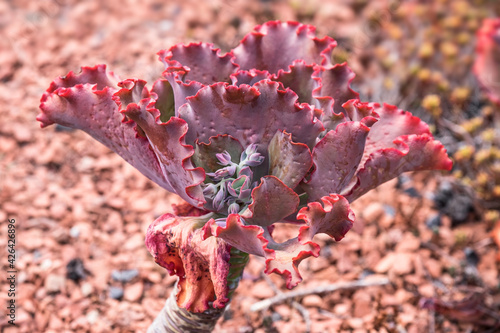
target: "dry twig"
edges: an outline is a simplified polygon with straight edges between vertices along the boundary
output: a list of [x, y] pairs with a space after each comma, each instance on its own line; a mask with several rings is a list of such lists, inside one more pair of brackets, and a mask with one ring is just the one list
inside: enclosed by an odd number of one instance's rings
[[347, 282], [331, 284], [320, 286], [314, 288], [302, 289], [285, 293], [282, 293], [275, 296], [259, 302], [253, 304], [250, 308], [251, 311], [261, 311], [266, 309], [273, 305], [281, 303], [287, 300], [308, 295], [315, 294], [321, 294], [335, 291], [340, 290], [344, 290], [353, 289], [371, 286], [380, 286], [389, 284], [390, 282], [388, 278], [382, 278], [384, 279], [370, 280], [362, 280]]

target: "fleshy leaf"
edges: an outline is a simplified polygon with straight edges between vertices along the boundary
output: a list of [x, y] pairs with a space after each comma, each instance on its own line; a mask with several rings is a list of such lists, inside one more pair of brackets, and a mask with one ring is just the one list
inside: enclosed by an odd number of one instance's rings
[[305, 25], [295, 22], [286, 22], [272, 21], [256, 27], [254, 31], [246, 35], [238, 46], [233, 51], [235, 58], [235, 62], [239, 65], [242, 70], [256, 69], [261, 70], [266, 70], [273, 74], [277, 73], [280, 69], [287, 70], [290, 65], [296, 60], [304, 60], [307, 65], [314, 64], [326, 66], [331, 64], [331, 54], [336, 45], [336, 41], [329, 37], [325, 37], [320, 39], [315, 36], [315, 28], [309, 25]]
[[271, 251], [266, 249], [266, 245], [269, 241], [264, 236], [264, 230], [262, 227], [255, 225], [245, 225], [242, 221], [240, 216], [236, 214], [230, 214], [226, 219], [225, 226], [220, 226], [216, 224], [214, 220], [209, 221], [205, 227], [207, 232], [206, 237], [212, 235], [218, 238], [224, 239], [227, 243], [241, 251], [251, 254], [266, 257]]
[[318, 200], [322, 197], [331, 193], [340, 193], [343, 188], [348, 184], [354, 175], [362, 158], [364, 151], [366, 138], [370, 130], [368, 127], [360, 122], [346, 122], [337, 126], [336, 130], [328, 132], [325, 136], [314, 148], [312, 154], [315, 168], [309, 181], [302, 186], [308, 195], [310, 201], [314, 201]]
[[179, 115], [179, 109], [182, 105], [186, 103], [187, 96], [188, 97], [196, 95], [199, 90], [203, 87], [203, 84], [195, 81], [191, 81], [187, 83], [183, 81], [183, 77], [186, 72], [170, 72], [164, 71], [163, 75], [168, 81], [173, 91], [174, 97], [174, 114], [177, 118]]
[[133, 122], [126, 122], [117, 105], [113, 100], [113, 95], [118, 89], [118, 80], [111, 74], [107, 73], [104, 64], [93, 67], [83, 67], [81, 74], [70, 73], [64, 77], [56, 79], [42, 97], [40, 106], [41, 112], [37, 118], [43, 127], [56, 123], [69, 127], [82, 130], [118, 154], [151, 180], [169, 191], [173, 191], [168, 181], [163, 175], [158, 161], [147, 140], [141, 137], [137, 137]]
[[270, 242], [268, 247], [274, 251], [274, 256], [267, 259], [265, 273], [269, 274], [273, 273], [277, 273], [284, 276], [287, 288], [291, 289], [298, 285], [302, 280], [298, 267], [301, 261], [311, 256], [318, 257], [320, 252], [320, 248], [319, 245], [313, 242], [307, 242], [303, 243], [298, 240], [298, 238], [294, 238], [284, 243], [280, 243]]
[[298, 269], [298, 266], [303, 259], [311, 256], [318, 257], [320, 248], [318, 244], [314, 243], [312, 240], [315, 234], [324, 232], [338, 241], [342, 239], [352, 226], [354, 221], [354, 215], [350, 208], [346, 199], [341, 196], [335, 195], [331, 195], [322, 198], [323, 206], [317, 202], [310, 203], [299, 211], [297, 218], [305, 221], [306, 225], [300, 228], [298, 237], [281, 244], [270, 241], [267, 247], [275, 251], [274, 258], [266, 259], [266, 273], [276, 272], [285, 276], [288, 289], [296, 286], [302, 279]]
[[334, 194], [320, 198], [323, 205], [318, 202], [310, 202], [307, 207], [302, 208], [297, 215], [297, 219], [301, 219], [305, 221], [307, 225], [300, 228], [299, 237], [301, 242], [312, 240], [315, 234], [320, 233], [324, 233], [335, 239], [336, 241], [340, 241], [352, 227], [354, 222], [354, 214], [350, 208], [348, 202], [344, 197]]
[[212, 301], [214, 308], [224, 308], [229, 301], [227, 279], [229, 271], [230, 247], [221, 239], [214, 237], [204, 238], [205, 232], [202, 226], [210, 219], [211, 215], [207, 215], [199, 217], [180, 217], [170, 214], [165, 214], [157, 219], [148, 229], [146, 237], [146, 246], [158, 264], [167, 269], [170, 275], [179, 275], [177, 302], [180, 307], [193, 312], [202, 312], [209, 309]]
[[300, 201], [298, 195], [275, 176], [266, 176], [261, 179], [261, 183], [252, 190], [252, 202], [242, 216], [248, 224], [257, 225], [265, 227], [281, 220], [287, 216], [295, 212]]
[[[321, 78], [320, 87], [313, 91], [313, 96], [321, 103], [324, 114], [324, 118], [328, 118], [335, 117], [335, 115], [345, 114], [345, 110], [343, 104], [352, 99], [359, 99], [359, 94], [350, 88], [350, 84], [355, 76], [352, 70], [348, 67], [346, 63], [341, 64], [337, 64], [331, 67], [318, 69], [313, 75], [314, 78]], [[333, 126], [328, 126], [328, 121], [324, 119], [325, 127], [331, 130], [336, 128]], [[333, 109], [331, 108], [329, 100], [333, 99]], [[357, 119], [349, 119], [352, 120], [359, 120]]]
[[151, 91], [157, 95], [157, 98], [155, 102], [154, 106], [160, 113], [160, 122], [166, 123], [170, 118], [175, 116], [175, 98], [173, 89], [171, 85], [167, 80], [163, 79], [158, 79], [153, 85]]
[[393, 140], [402, 135], [419, 134], [430, 134], [428, 125], [417, 117], [406, 111], [399, 109], [395, 106], [384, 104], [382, 106], [377, 103], [373, 103], [372, 105], [375, 109], [376, 114], [378, 114], [380, 118], [373, 127], [367, 140], [368, 142], [368, 146], [374, 149], [390, 146], [393, 144]]
[[370, 103], [379, 117], [378, 121], [373, 125], [367, 138], [365, 152], [362, 160], [360, 163], [360, 168], [362, 167], [370, 155], [377, 150], [391, 147], [393, 148], [397, 148], [397, 146], [394, 142], [397, 138], [403, 135], [419, 134], [431, 134], [428, 125], [415, 116], [394, 106], [386, 104], [381, 105], [377, 103]]
[[218, 226], [213, 220], [208, 223], [206, 227], [212, 235], [223, 239], [232, 246], [244, 252], [264, 257], [266, 258], [266, 267], [265, 271], [267, 274], [276, 273], [283, 275], [287, 282], [287, 287], [291, 289], [297, 285], [302, 279], [298, 270], [298, 264], [304, 259], [312, 255], [316, 257], [319, 255], [319, 246], [312, 242], [307, 242], [302, 244], [295, 238], [281, 244], [274, 242], [270, 234], [266, 229], [256, 225], [245, 225], [240, 217], [235, 214], [231, 214], [226, 220], [226, 226]]
[[240, 143], [235, 139], [228, 135], [220, 135], [209, 138], [209, 143], [195, 143], [195, 152], [192, 158], [193, 162], [196, 166], [201, 167], [207, 172], [212, 173], [221, 168], [219, 161], [216, 156], [216, 154], [227, 151], [231, 157], [231, 161], [237, 164], [239, 162], [241, 154], [244, 150]]
[[229, 82], [229, 76], [238, 69], [237, 65], [233, 63], [233, 56], [230, 52], [224, 55], [220, 55], [220, 50], [216, 48], [211, 44], [201, 43], [191, 43], [187, 45], [176, 45], [167, 50], [159, 51], [160, 60], [165, 64], [166, 71], [181, 70], [186, 73], [184, 79], [191, 81], [196, 81], [205, 85], [211, 84], [217, 82]]
[[139, 103], [142, 99], [153, 98], [146, 86], [146, 81], [138, 79], [128, 79], [118, 83], [118, 85], [121, 89], [114, 94], [113, 98], [120, 108], [120, 109], [125, 107], [129, 104], [134, 103]]
[[197, 95], [188, 99], [188, 103], [181, 107], [178, 114], [189, 123], [189, 129], [186, 141], [191, 144], [197, 139], [201, 142], [208, 142], [210, 137], [219, 134], [228, 134], [235, 138], [245, 147], [254, 143], [259, 146], [258, 152], [265, 153], [268, 145], [277, 130], [285, 130], [292, 134], [293, 141], [305, 143], [309, 146], [314, 145], [317, 136], [323, 129], [322, 124], [314, 118], [313, 110], [307, 104], [299, 105], [295, 103], [297, 99], [296, 94], [289, 90], [283, 91], [278, 89], [279, 84], [275, 82], [260, 81], [251, 87], [246, 85], [238, 87], [227, 85], [221, 83], [205, 87], [199, 91]]
[[79, 84], [83, 84], [87, 83], [96, 85], [95, 90], [102, 90], [107, 87], [116, 89], [117, 85], [121, 80], [112, 72], [106, 70], [106, 65], [101, 64], [93, 67], [88, 67], [86, 66], [81, 68], [81, 72], [77, 74], [71, 71], [66, 75], [58, 78], [51, 82], [50, 86], [47, 90], [47, 93], [54, 93], [58, 89], [62, 87], [67, 88], [73, 87]]
[[500, 104], [500, 18], [494, 19], [485, 19], [482, 26], [477, 33], [478, 37], [476, 52], [477, 57], [474, 66], [474, 72], [480, 83], [485, 89], [490, 99], [495, 103]]
[[270, 162], [269, 163], [269, 174], [277, 177], [289, 188], [294, 189], [306, 175], [312, 165], [312, 158], [310, 150], [305, 144], [293, 142], [290, 134], [282, 131], [277, 131], [270, 143], [268, 149]]
[[295, 61], [290, 67], [288, 71], [280, 70], [276, 76], [275, 74], [275, 80], [282, 83], [285, 88], [289, 88], [297, 94], [300, 102], [301, 103], [315, 104], [313, 98], [313, 91], [320, 86], [320, 79], [312, 77], [316, 66], [312, 64], [306, 65], [304, 61], [300, 60], [301, 61]]
[[371, 154], [361, 168], [356, 174], [357, 182], [352, 190], [345, 196], [351, 202], [365, 193], [383, 183], [398, 176], [404, 172], [412, 171], [431, 170], [451, 170], [452, 166], [452, 162], [449, 158], [443, 145], [429, 134], [401, 136], [393, 142], [396, 148], [387, 148], [378, 150]]
[[253, 70], [245, 71], [241, 70], [231, 75], [231, 81], [232, 85], [237, 86], [244, 84], [251, 86], [258, 82], [262, 80], [270, 80], [271, 76], [268, 71]]
[[341, 196], [332, 194], [321, 199], [323, 206], [317, 202], [310, 203], [304, 208], [299, 211], [298, 219], [304, 220], [305, 225], [300, 228], [298, 237], [289, 240], [283, 243], [278, 243], [273, 240], [269, 228], [253, 225], [245, 225], [243, 220], [248, 220], [235, 214], [229, 215], [224, 226], [219, 226], [212, 220], [207, 224], [208, 234], [224, 239], [228, 243], [239, 250], [266, 258], [266, 274], [277, 273], [284, 276], [288, 288], [294, 288], [302, 279], [298, 267], [301, 261], [310, 256], [318, 257], [320, 248], [313, 240], [314, 235], [318, 233], [325, 233], [337, 240], [342, 239], [346, 233], [353, 225], [354, 215], [350, 208], [347, 200]]
[[184, 137], [188, 129], [186, 122], [179, 118], [175, 117], [171, 117], [167, 123], [158, 123], [160, 116], [159, 111], [152, 107], [155, 102], [153, 98], [147, 98], [143, 99], [138, 103], [123, 104], [126, 101], [120, 97], [124, 95], [124, 89], [116, 94], [122, 102], [122, 107], [127, 106], [123, 113], [135, 122], [145, 134], [158, 159], [163, 173], [168, 180], [173, 190], [186, 201], [196, 207], [201, 207], [205, 202], [200, 184], [205, 180], [205, 173], [202, 168], [194, 168], [190, 159], [194, 152], [193, 147], [185, 144]]

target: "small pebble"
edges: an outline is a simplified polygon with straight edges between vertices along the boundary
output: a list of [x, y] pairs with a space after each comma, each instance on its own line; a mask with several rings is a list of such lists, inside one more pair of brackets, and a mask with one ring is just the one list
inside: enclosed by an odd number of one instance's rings
[[426, 221], [426, 225], [429, 229], [434, 231], [438, 230], [442, 223], [441, 215], [439, 214], [435, 214], [427, 219]]
[[53, 274], [50, 274], [46, 277], [45, 282], [45, 288], [48, 293], [57, 293], [61, 291], [64, 288], [65, 284], [65, 280], [64, 276], [57, 275]]
[[137, 269], [130, 269], [128, 270], [113, 270], [111, 275], [112, 279], [116, 281], [125, 283], [130, 281], [134, 278], [140, 273]]
[[477, 266], [480, 260], [480, 259], [476, 251], [469, 247], [466, 247], [464, 250], [465, 255], [467, 264], [471, 265], [472, 266]]
[[76, 282], [80, 281], [86, 277], [86, 270], [83, 264], [83, 262], [80, 258], [76, 258], [69, 261], [66, 267], [66, 277]]
[[110, 286], [112, 287], [109, 288], [109, 297], [113, 299], [117, 299], [118, 300], [122, 298], [124, 294], [124, 292], [123, 288], [119, 287]]
[[75, 226], [70, 229], [70, 236], [74, 238], [78, 238], [80, 234], [80, 229], [76, 226]]

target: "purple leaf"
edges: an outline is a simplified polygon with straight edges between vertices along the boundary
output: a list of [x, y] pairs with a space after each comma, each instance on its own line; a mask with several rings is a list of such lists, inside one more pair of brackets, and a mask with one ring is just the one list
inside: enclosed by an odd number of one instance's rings
[[394, 140], [403, 135], [420, 134], [430, 134], [428, 125], [415, 116], [394, 106], [386, 104], [381, 105], [377, 103], [371, 103], [371, 105], [378, 116], [379, 120], [373, 125], [367, 138], [365, 152], [362, 160], [360, 163], [360, 169], [372, 153], [380, 149], [389, 148], [389, 147], [396, 148]]
[[236, 214], [230, 214], [226, 220], [225, 226], [223, 227], [217, 225], [214, 220], [209, 221], [205, 227], [208, 236], [211, 235], [223, 239], [232, 246], [243, 252], [260, 256], [265, 257], [267, 252], [268, 253], [273, 251], [265, 249], [268, 241], [264, 236], [264, 230], [262, 227], [255, 225], [244, 225], [240, 216]]
[[230, 82], [229, 76], [237, 70], [238, 66], [233, 63], [233, 56], [230, 52], [220, 56], [220, 50], [216, 48], [211, 44], [201, 43], [191, 43], [187, 45], [179, 44], [172, 47], [168, 50], [163, 50], [158, 53], [160, 59], [165, 65], [166, 72], [180, 71], [185, 72], [184, 80], [199, 82], [204, 85], [208, 85], [217, 82]]
[[[184, 137], [188, 129], [186, 122], [180, 118], [172, 117], [167, 123], [158, 123], [160, 115], [158, 110], [151, 107], [154, 103], [154, 98], [146, 98], [137, 103], [128, 104], [123, 112], [128, 117], [137, 123], [148, 139], [153, 150], [157, 157], [164, 175], [168, 180], [173, 190], [186, 201], [196, 207], [201, 207], [205, 202], [201, 186], [199, 185], [205, 180], [205, 171], [201, 168], [194, 168], [190, 159], [194, 152], [193, 147], [185, 144]], [[122, 92], [117, 96], [123, 96]]]
[[263, 226], [268, 226], [283, 219], [287, 216], [295, 212], [299, 204], [299, 198], [296, 193], [277, 178], [273, 176], [266, 176], [261, 179], [261, 183], [253, 189], [251, 196], [252, 196], [252, 202], [242, 216], [248, 224]]
[[271, 80], [271, 75], [266, 71], [255, 70], [245, 71], [241, 70], [231, 75], [231, 84], [235, 86], [239, 86], [245, 84], [251, 86], [258, 82], [262, 80]]
[[275, 252], [273, 256], [268, 255], [266, 262], [266, 266], [265, 273], [269, 274], [274, 273], [282, 275], [285, 279], [287, 288], [292, 289], [303, 280], [297, 267], [301, 261], [311, 256], [318, 257], [320, 252], [320, 248], [319, 245], [313, 242], [307, 242], [303, 243], [298, 240], [298, 238], [294, 238], [284, 243], [279, 243], [271, 242], [268, 244], [268, 248]]
[[266, 70], [272, 74], [278, 73], [280, 69], [287, 71], [289, 66], [296, 60], [304, 60], [307, 65], [316, 64], [326, 66], [331, 64], [331, 54], [337, 43], [331, 38], [325, 37], [320, 39], [315, 36], [315, 28], [309, 25], [305, 25], [295, 22], [286, 22], [272, 21], [256, 27], [254, 31], [246, 35], [238, 46], [233, 51], [235, 58], [235, 63], [240, 64], [240, 69], [245, 70], [255, 69], [262, 70]]
[[301, 219], [306, 222], [306, 226], [301, 226], [299, 233], [299, 240], [303, 242], [312, 240], [315, 234], [320, 233], [324, 233], [335, 239], [336, 241], [340, 241], [352, 227], [354, 222], [354, 214], [350, 208], [349, 203], [344, 197], [333, 194], [321, 198], [322, 205], [318, 202], [310, 202], [307, 207], [302, 208], [297, 215], [297, 219]]
[[298, 269], [299, 263], [304, 259], [311, 256], [318, 257], [320, 248], [318, 244], [311, 241], [316, 233], [325, 233], [332, 237], [337, 241], [341, 240], [344, 236], [352, 227], [354, 220], [354, 215], [350, 208], [346, 199], [340, 196], [334, 195], [321, 198], [324, 208], [317, 202], [309, 203], [307, 207], [302, 208], [299, 212], [297, 218], [305, 221], [306, 225], [301, 227], [299, 231], [299, 236], [284, 243], [278, 244], [271, 240], [267, 245], [268, 248], [274, 250], [274, 257], [266, 260], [266, 273], [270, 273], [275, 272], [284, 275], [286, 279], [287, 288], [294, 288], [302, 279]]
[[274, 77], [275, 80], [282, 83], [285, 88], [289, 88], [297, 94], [299, 102], [302, 103], [315, 104], [313, 97], [313, 91], [320, 86], [320, 79], [312, 77], [316, 67], [314, 64], [306, 65], [304, 60], [295, 61], [290, 67], [288, 71], [280, 70]]
[[365, 193], [383, 183], [398, 176], [404, 172], [410, 171], [433, 170], [451, 170], [452, 162], [449, 158], [443, 145], [429, 134], [426, 133], [421, 135], [412, 134], [414, 135], [401, 136], [393, 142], [394, 147], [376, 150], [367, 159], [360, 170], [356, 173], [357, 181], [353, 189], [347, 192], [346, 198], [351, 202]]
[[[328, 126], [327, 118], [336, 118], [335, 115], [345, 114], [345, 109], [343, 108], [343, 104], [352, 99], [359, 99], [359, 94], [350, 88], [350, 84], [355, 76], [355, 75], [345, 62], [344, 64], [337, 64], [332, 67], [319, 69], [313, 74], [313, 78], [320, 78], [320, 86], [313, 93], [314, 97], [321, 103], [324, 114], [322, 120], [325, 124], [325, 127], [331, 130], [336, 128], [333, 126]], [[331, 101], [333, 98], [333, 110], [331, 107]], [[357, 119], [349, 119], [352, 120], [359, 120]]]
[[312, 242], [307, 242], [302, 244], [295, 238], [281, 244], [274, 242], [269, 232], [260, 226], [252, 225], [244, 225], [240, 216], [232, 213], [226, 220], [226, 224], [222, 227], [217, 225], [214, 220], [210, 221], [206, 227], [209, 234], [223, 239], [232, 246], [244, 252], [260, 256], [266, 258], [266, 266], [265, 273], [270, 274], [274, 272], [282, 275], [286, 278], [287, 287], [291, 289], [299, 283], [302, 279], [298, 270], [298, 266], [301, 261], [310, 256], [318, 257], [319, 253], [319, 246]]
[[277, 131], [270, 143], [268, 149], [270, 162], [269, 163], [269, 174], [277, 177], [289, 188], [294, 189], [306, 175], [312, 165], [312, 158], [310, 150], [305, 144], [293, 142], [290, 134], [282, 131]]
[[201, 142], [208, 142], [210, 137], [219, 134], [228, 134], [237, 139], [244, 148], [254, 143], [258, 144], [260, 153], [266, 152], [269, 143], [277, 130], [285, 130], [292, 134], [293, 141], [305, 143], [309, 146], [314, 145], [317, 136], [323, 129], [321, 123], [314, 118], [313, 110], [307, 105], [299, 105], [295, 103], [297, 99], [296, 94], [289, 90], [284, 91], [278, 90], [278, 83], [262, 81], [251, 87], [246, 85], [238, 87], [227, 85], [221, 83], [205, 87], [199, 91], [197, 95], [188, 99], [188, 103], [179, 110], [180, 117], [188, 122], [189, 126], [186, 142], [191, 143], [197, 139]]
[[118, 80], [112, 74], [107, 73], [104, 64], [93, 67], [83, 67], [81, 74], [70, 73], [64, 77], [56, 79], [42, 97], [40, 106], [41, 112], [37, 118], [43, 127], [56, 123], [76, 129], [81, 129], [118, 154], [154, 182], [168, 190], [173, 191], [172, 187], [162, 173], [160, 165], [154, 153], [150, 148], [149, 142], [144, 138], [138, 137], [133, 122], [126, 122], [117, 105], [113, 100], [113, 95], [118, 89]]
[[354, 175], [362, 158], [365, 146], [365, 142], [370, 129], [365, 125], [359, 122], [346, 122], [337, 126], [336, 130], [328, 132], [322, 140], [313, 149], [312, 156], [315, 168], [309, 181], [302, 186], [309, 196], [308, 201], [317, 201], [322, 197], [334, 193], [340, 193], [343, 188], [348, 184]]
[[160, 114], [160, 118], [161, 122], [167, 122], [170, 118], [175, 116], [175, 98], [173, 89], [171, 85], [167, 80], [163, 79], [158, 79], [153, 85], [151, 92], [156, 94], [157, 98], [155, 102], [154, 107], [159, 110]]
[[195, 81], [191, 81], [188, 83], [184, 82], [183, 77], [186, 72], [174, 72], [170, 73], [166, 71], [162, 74], [167, 80], [169, 82], [173, 92], [174, 98], [174, 114], [177, 118], [179, 115], [179, 109], [182, 105], [186, 103], [187, 97], [194, 96], [204, 85], [200, 83]]

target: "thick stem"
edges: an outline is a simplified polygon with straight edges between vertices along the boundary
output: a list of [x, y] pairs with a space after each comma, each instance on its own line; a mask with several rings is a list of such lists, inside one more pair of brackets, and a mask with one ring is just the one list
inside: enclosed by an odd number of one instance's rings
[[[225, 309], [210, 309], [202, 313], [195, 313], [179, 307], [176, 300], [177, 290], [177, 284], [167, 300], [164, 307], [155, 319], [149, 328], [147, 333], [210, 333], [223, 313]], [[227, 279], [229, 288], [228, 297], [231, 299], [234, 292], [238, 285], [245, 266], [249, 259], [248, 254], [231, 247], [230, 270]]]
[[149, 328], [147, 333], [198, 333], [208, 333], [212, 331], [217, 321], [223, 313], [225, 309], [211, 309], [201, 313], [195, 313], [179, 307], [176, 301], [177, 287], [176, 285], [170, 296], [167, 300], [163, 308]]

